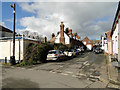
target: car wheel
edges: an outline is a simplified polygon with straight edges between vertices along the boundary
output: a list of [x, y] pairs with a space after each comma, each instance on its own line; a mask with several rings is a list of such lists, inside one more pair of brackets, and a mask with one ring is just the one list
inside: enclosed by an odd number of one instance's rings
[[60, 57], [58, 57], [57, 59], [58, 63], [60, 61]]
[[71, 57], [72, 59], [73, 57], [73, 53]]

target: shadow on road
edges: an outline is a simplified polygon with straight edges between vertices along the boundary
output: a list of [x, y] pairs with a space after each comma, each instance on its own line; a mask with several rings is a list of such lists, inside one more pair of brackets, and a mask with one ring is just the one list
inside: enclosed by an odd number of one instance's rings
[[27, 79], [19, 79], [15, 78], [17, 79], [13, 78], [7, 78], [3, 80], [2, 81], [2, 87], [3, 89], [8, 88], [14, 88], [12, 90], [15, 88], [40, 88], [37, 83], [31, 81]]

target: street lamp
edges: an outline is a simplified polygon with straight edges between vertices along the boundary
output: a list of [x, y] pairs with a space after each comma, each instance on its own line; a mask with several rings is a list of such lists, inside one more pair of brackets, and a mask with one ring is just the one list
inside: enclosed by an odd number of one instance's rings
[[9, 5], [13, 8], [13, 56], [10, 57], [10, 61], [11, 65], [15, 65], [15, 2], [13, 5]]

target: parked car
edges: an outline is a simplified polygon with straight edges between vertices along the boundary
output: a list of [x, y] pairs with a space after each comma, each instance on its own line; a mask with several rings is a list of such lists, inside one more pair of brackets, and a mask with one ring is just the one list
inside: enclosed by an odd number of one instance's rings
[[101, 53], [103, 52], [101, 48], [97, 47], [97, 49], [96, 47], [94, 51], [96, 54]]
[[75, 50], [75, 54], [78, 55], [79, 55], [79, 51], [77, 49], [73, 49]]
[[71, 50], [73, 54], [73, 56], [76, 56], [77, 55], [77, 51], [75, 49], [71, 49]]
[[48, 53], [46, 61], [47, 60], [57, 60], [58, 61], [66, 59], [66, 56], [62, 51], [58, 50], [50, 50]]
[[84, 53], [84, 48], [82, 47], [80, 47], [82, 53], [83, 51]]
[[67, 50], [66, 51], [65, 49], [64, 54], [69, 57], [73, 57], [75, 54], [76, 53], [72, 51], [74, 50], [69, 49]]
[[79, 53], [82, 51], [79, 47], [78, 49], [77, 49]]

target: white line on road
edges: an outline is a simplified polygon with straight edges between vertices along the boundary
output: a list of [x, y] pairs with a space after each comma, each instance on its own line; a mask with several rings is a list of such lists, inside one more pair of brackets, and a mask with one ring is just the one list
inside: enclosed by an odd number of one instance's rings
[[69, 74], [63, 73], [60, 74], [62, 75], [66, 75], [67, 76]]
[[57, 72], [51, 71], [48, 72], [52, 73], [56, 73]]
[[71, 74], [74, 72], [66, 71], [65, 70], [66, 73]]

